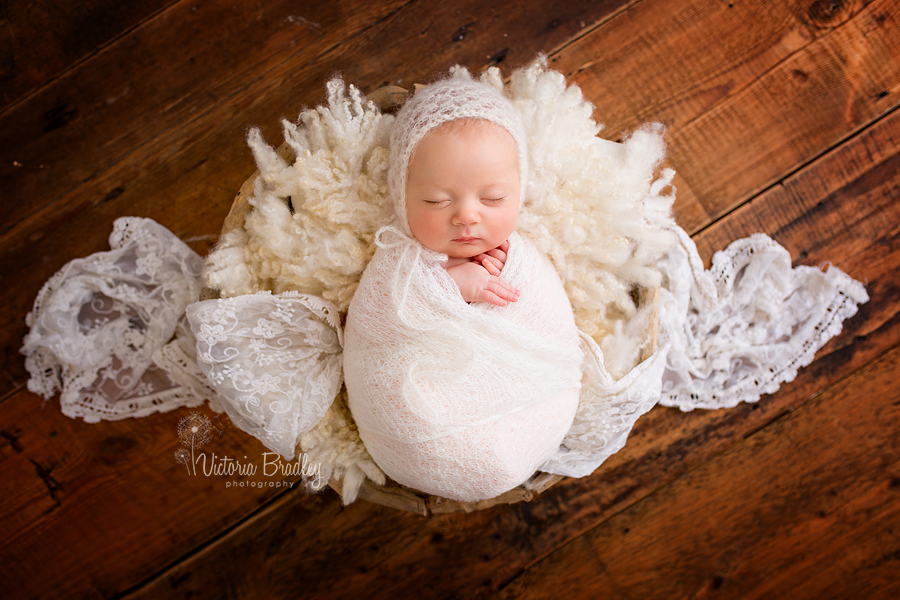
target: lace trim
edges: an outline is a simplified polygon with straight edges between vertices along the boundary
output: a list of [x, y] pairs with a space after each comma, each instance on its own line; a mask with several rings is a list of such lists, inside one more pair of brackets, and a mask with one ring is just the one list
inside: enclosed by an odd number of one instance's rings
[[44, 284], [26, 321], [30, 328], [22, 349], [31, 378], [27, 384], [30, 390], [47, 398], [61, 390], [61, 407], [64, 414], [93, 422], [145, 415], [203, 403], [204, 398], [196, 396], [196, 390], [185, 388], [154, 362], [155, 351], [172, 339], [185, 306], [199, 294], [202, 259], [168, 230], [149, 219], [127, 217], [116, 220], [110, 239], [111, 250], [71, 261]]
[[[142, 416], [209, 401], [214, 410], [226, 410], [235, 424], [290, 460], [298, 443], [325, 465], [328, 476], [345, 478], [344, 501], [351, 502], [365, 476], [382, 483], [384, 476], [362, 444], [343, 400], [333, 404], [341, 385], [342, 332], [338, 308], [318, 297], [294, 292], [260, 294], [194, 304], [184, 310], [199, 293], [200, 258], [165, 228], [147, 219], [119, 218], [109, 239], [112, 250], [69, 262], [42, 287], [26, 320], [30, 328], [23, 345], [31, 390], [47, 398], [60, 390], [62, 413], [92, 422]], [[694, 244], [683, 230], [674, 228], [680, 244], [658, 263], [663, 276], [660, 311], [660, 351], [617, 381], [609, 374], [601, 350], [590, 336], [580, 334], [585, 357], [581, 398], [575, 419], [557, 452], [540, 470], [575, 477], [587, 475], [624, 445], [635, 421], [656, 403], [687, 410], [731, 407], [742, 401], [754, 402], [797, 374], [868, 298], [863, 286], [837, 269], [792, 268], [788, 252], [764, 234], [737, 241], [714, 257], [712, 269], [705, 271]]]
[[854, 315], [859, 304], [869, 300], [864, 287], [836, 268], [826, 271], [804, 266], [791, 268], [790, 253], [767, 236], [759, 234], [733, 242], [726, 250], [715, 254], [711, 270], [704, 271], [695, 245], [683, 230], [678, 230], [680, 245], [659, 263], [667, 283], [661, 294], [660, 343], [670, 342], [660, 404], [688, 411], [697, 408], [712, 409], [733, 407], [741, 402], [756, 402], [762, 394], [775, 392], [782, 383], [795, 379], [798, 369], [809, 364], [822, 346], [841, 331], [843, 321]]
[[557, 452], [548, 462], [541, 466], [540, 471], [574, 477], [583, 477], [588, 475], [624, 446], [632, 428], [637, 419], [655, 406], [660, 396], [661, 377], [668, 348], [663, 348], [634, 368], [618, 381], [614, 381], [604, 365], [602, 350], [591, 337], [581, 332], [582, 347], [585, 353], [584, 373], [579, 405], [574, 421]]

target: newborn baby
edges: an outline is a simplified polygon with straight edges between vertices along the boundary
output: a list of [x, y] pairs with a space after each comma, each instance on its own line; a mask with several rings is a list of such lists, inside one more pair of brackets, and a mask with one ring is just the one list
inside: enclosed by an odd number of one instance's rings
[[494, 497], [524, 482], [554, 453], [573, 421], [579, 398], [582, 359], [577, 328], [563, 286], [548, 259], [514, 230], [526, 187], [528, 162], [524, 134], [513, 105], [491, 86], [458, 76], [424, 87], [399, 111], [392, 135], [389, 185], [396, 212], [396, 224], [378, 231], [376, 253], [363, 275], [348, 312], [345, 331], [344, 368], [349, 404], [363, 441], [377, 464], [395, 481], [421, 491], [461, 501], [474, 501]]

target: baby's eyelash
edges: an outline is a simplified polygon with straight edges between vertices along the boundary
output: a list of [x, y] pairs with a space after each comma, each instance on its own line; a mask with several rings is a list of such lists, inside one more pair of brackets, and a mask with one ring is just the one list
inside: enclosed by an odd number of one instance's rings
[[505, 197], [493, 198], [483, 198], [483, 200], [487, 202], [498, 203], [503, 201], [507, 197], [503, 196]]

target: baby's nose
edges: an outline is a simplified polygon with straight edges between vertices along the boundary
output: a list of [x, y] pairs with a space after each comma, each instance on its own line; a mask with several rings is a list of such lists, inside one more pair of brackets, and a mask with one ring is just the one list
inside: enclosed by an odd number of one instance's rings
[[454, 216], [455, 223], [461, 225], [470, 225], [478, 223], [480, 219], [480, 215], [477, 202], [464, 201], [459, 204], [459, 206]]

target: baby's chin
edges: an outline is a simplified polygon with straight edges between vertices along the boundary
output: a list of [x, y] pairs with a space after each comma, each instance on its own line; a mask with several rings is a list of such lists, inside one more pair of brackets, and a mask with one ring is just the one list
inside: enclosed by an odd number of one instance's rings
[[441, 252], [447, 255], [451, 258], [456, 258], [465, 259], [472, 258], [496, 248], [500, 246], [504, 240], [494, 243], [492, 241], [480, 240], [478, 242], [472, 243], [465, 243], [449, 242]]
[[474, 250], [462, 252], [457, 251], [443, 252], [450, 258], [468, 259], [479, 255], [492, 248], [488, 248], [485, 250]]

